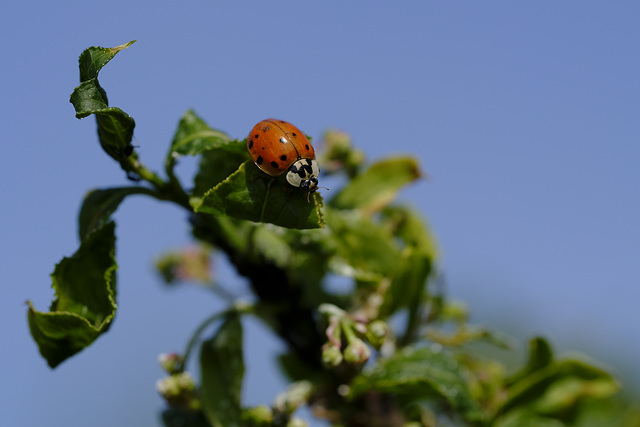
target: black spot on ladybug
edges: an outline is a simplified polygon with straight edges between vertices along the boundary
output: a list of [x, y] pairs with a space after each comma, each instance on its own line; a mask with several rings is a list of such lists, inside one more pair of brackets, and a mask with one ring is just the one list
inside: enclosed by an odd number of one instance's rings
[[279, 168], [279, 164], [277, 162], [273, 161], [272, 161], [270, 165], [274, 168], [277, 169]]
[[254, 137], [255, 138], [257, 139], [259, 136], [259, 134], [255, 134]]
[[258, 156], [257, 160], [256, 158], [256, 163], [259, 165], [263, 163], [263, 160], [262, 156]]
[[295, 137], [297, 137], [297, 134], [294, 132], [291, 134]]
[[287, 123], [285, 121], [281, 120], [280, 119], [280, 123]]
[[287, 156], [285, 155], [281, 155], [280, 158], [282, 161], [286, 161], [287, 160]]
[[248, 148], [251, 149], [253, 148], [253, 140], [249, 140]]
[[306, 151], [307, 150], [311, 149], [310, 148], [308, 144], [305, 144]]
[[285, 143], [287, 143], [287, 139], [285, 137], [281, 137], [280, 140], [280, 142], [284, 144]]

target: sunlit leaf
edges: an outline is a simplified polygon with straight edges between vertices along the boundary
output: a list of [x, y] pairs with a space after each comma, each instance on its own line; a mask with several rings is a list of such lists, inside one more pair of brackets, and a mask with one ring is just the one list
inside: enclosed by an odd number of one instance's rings
[[192, 110], [188, 110], [181, 119], [175, 134], [165, 162], [165, 168], [171, 174], [178, 158], [185, 155], [193, 156], [202, 154], [201, 164], [195, 180], [195, 187], [191, 195], [200, 197], [206, 192], [236, 170], [240, 164], [249, 158], [245, 142], [231, 139], [227, 134], [219, 130], [212, 128]]
[[92, 47], [85, 50], [79, 58], [80, 76], [81, 83], [70, 96], [70, 101], [74, 106], [77, 118], [83, 118], [92, 114], [96, 116], [100, 144], [106, 153], [119, 162], [126, 168], [123, 162], [129, 158], [135, 159], [137, 156], [131, 143], [135, 122], [130, 116], [119, 108], [109, 107], [106, 93], [99, 83], [97, 78], [100, 71], [117, 53], [131, 45], [133, 41], [126, 44], [112, 48]]
[[80, 80], [82, 82], [92, 79], [97, 78], [99, 71], [120, 51], [127, 48], [137, 41], [133, 40], [125, 44], [111, 48], [97, 47], [90, 47], [84, 50], [79, 58]]
[[206, 193], [201, 200], [192, 201], [195, 211], [207, 213], [214, 215], [225, 215], [231, 217], [258, 222], [265, 222], [290, 228], [320, 228], [324, 226], [324, 219], [322, 211], [322, 197], [316, 192], [307, 201], [307, 194], [304, 190], [293, 187], [284, 181], [282, 176], [276, 178], [268, 176], [261, 171], [250, 161], [246, 161], [233, 174]]
[[228, 151], [240, 153], [247, 153], [245, 145], [242, 141], [229, 144], [232, 139], [224, 132], [212, 128], [192, 110], [188, 110], [182, 117], [180, 121], [172, 142], [169, 152], [169, 157], [175, 157], [175, 154], [194, 156], [215, 148], [225, 149]]
[[28, 319], [31, 333], [39, 348], [41, 354], [52, 368], [91, 344], [97, 337], [108, 329], [116, 311], [116, 273], [114, 223], [110, 222], [87, 236], [75, 254], [69, 258], [65, 258], [56, 266], [52, 276], [52, 286], [57, 295], [48, 312], [39, 312], [29, 303]]
[[357, 176], [330, 201], [330, 206], [343, 209], [359, 209], [368, 214], [379, 211], [395, 199], [397, 192], [405, 185], [421, 177], [419, 166], [415, 159], [410, 157], [398, 157], [383, 160], [374, 164], [365, 172]]
[[354, 379], [351, 385], [351, 396], [355, 397], [367, 391], [376, 391], [401, 395], [405, 394], [419, 396], [435, 396], [440, 398], [454, 409], [468, 418], [473, 419], [480, 416], [478, 404], [471, 396], [463, 369], [452, 355], [437, 348], [424, 347], [420, 348], [414, 348], [408, 347], [379, 362], [370, 370], [366, 371]]

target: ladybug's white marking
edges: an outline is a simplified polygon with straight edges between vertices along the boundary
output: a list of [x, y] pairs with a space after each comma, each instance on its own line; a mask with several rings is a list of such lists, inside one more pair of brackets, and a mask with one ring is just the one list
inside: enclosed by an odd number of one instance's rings
[[286, 175], [286, 179], [292, 186], [306, 189], [309, 193], [314, 192], [317, 188], [318, 184], [319, 168], [316, 161], [312, 159], [299, 159], [289, 169]]

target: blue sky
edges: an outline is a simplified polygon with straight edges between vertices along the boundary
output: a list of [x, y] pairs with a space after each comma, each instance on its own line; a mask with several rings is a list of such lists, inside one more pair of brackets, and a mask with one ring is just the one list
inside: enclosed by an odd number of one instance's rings
[[[316, 4], [289, 1], [253, 2], [4, 2], [0, 7], [0, 32], [3, 47], [1, 125], [3, 148], [0, 258], [4, 293], [0, 301], [2, 337], [5, 344], [0, 360], [5, 372], [0, 390], [1, 424], [69, 426], [155, 425], [162, 404], [153, 387], [162, 374], [156, 362], [158, 353], [182, 349], [192, 329], [223, 304], [198, 288], [164, 289], [151, 268], [153, 259], [164, 250], [190, 243], [185, 215], [177, 208], [141, 198], [128, 200], [118, 212], [119, 310], [113, 328], [92, 346], [52, 372], [41, 358], [27, 331], [25, 300], [31, 299], [38, 309], [46, 310], [52, 297], [49, 276], [55, 263], [78, 248], [76, 219], [81, 199], [88, 189], [127, 184], [118, 166], [98, 149], [93, 119], [77, 121], [67, 97], [78, 83], [77, 57], [88, 45], [115, 46], [136, 38], [140, 41], [116, 57], [99, 76], [113, 104], [136, 118], [136, 140], [143, 163], [158, 171], [180, 116], [188, 107], [234, 137], [243, 138], [255, 123], [268, 116], [286, 119], [317, 139], [329, 126], [347, 131], [371, 161], [397, 152], [416, 155], [429, 177], [403, 191], [401, 199], [423, 211], [438, 238], [442, 253], [441, 267], [451, 296], [469, 303], [475, 321], [503, 328], [523, 338], [539, 333], [549, 337], [559, 350], [584, 350], [622, 375], [625, 383], [640, 387], [640, 376], [634, 368], [640, 354], [638, 340], [640, 285], [640, 189], [637, 164], [640, 157], [640, 57], [638, 53], [640, 5], [636, 2], [548, 1], [526, 2], [324, 2]], [[274, 370], [273, 358], [281, 347], [262, 326], [247, 322], [248, 367], [245, 397], [247, 404], [269, 403], [285, 385]], [[218, 275], [228, 288], [246, 289], [244, 282], [218, 262]], [[180, 170], [187, 178], [193, 170], [193, 163], [183, 162]]]

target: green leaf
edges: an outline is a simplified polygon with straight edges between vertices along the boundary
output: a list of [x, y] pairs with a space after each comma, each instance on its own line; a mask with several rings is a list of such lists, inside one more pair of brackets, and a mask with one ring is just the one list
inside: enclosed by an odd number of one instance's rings
[[97, 337], [108, 329], [116, 311], [116, 273], [114, 222], [109, 222], [86, 237], [75, 254], [69, 258], [65, 258], [57, 264], [51, 276], [56, 298], [53, 302], [48, 313], [36, 311], [29, 302], [28, 319], [31, 333], [39, 348], [41, 354], [52, 368], [91, 344]]
[[108, 101], [106, 93], [99, 83], [97, 78], [100, 71], [117, 53], [131, 45], [134, 41], [112, 48], [92, 47], [85, 50], [80, 56], [79, 62], [81, 83], [70, 96], [70, 100], [76, 111], [76, 117], [80, 119], [94, 114], [97, 120], [99, 141], [104, 151], [121, 164], [125, 170], [129, 170], [124, 162], [128, 159], [136, 159], [137, 155], [133, 150], [131, 143], [135, 122], [128, 114], [118, 108], [108, 106]]
[[431, 396], [438, 397], [454, 409], [469, 419], [475, 419], [481, 416], [479, 407], [476, 401], [472, 398], [463, 369], [451, 354], [445, 352], [439, 347], [429, 347], [417, 348], [407, 347], [388, 358], [380, 361], [370, 370], [363, 373], [354, 379], [351, 385], [350, 397], [355, 397], [367, 391], [376, 391], [401, 395], [419, 395], [427, 397]]
[[410, 313], [418, 314], [418, 310], [424, 305], [425, 300], [427, 279], [432, 271], [432, 261], [430, 257], [419, 251], [411, 250], [403, 252], [401, 263], [402, 269], [398, 275], [394, 277], [388, 290], [387, 290], [383, 304], [381, 308], [381, 316], [388, 316], [405, 307], [410, 309]]
[[565, 427], [564, 423], [556, 419], [537, 416], [528, 411], [519, 411], [508, 414], [509, 416], [502, 418], [495, 423], [493, 427]]
[[211, 426], [202, 412], [178, 407], [172, 407], [163, 411], [161, 415], [164, 427], [209, 427]]
[[258, 222], [265, 222], [289, 228], [307, 229], [312, 228], [320, 228], [324, 226], [324, 220], [322, 210], [322, 197], [317, 193], [313, 193], [307, 202], [307, 193], [286, 183], [283, 176], [275, 178], [267, 175], [261, 171], [250, 161], [246, 161], [232, 174], [226, 179], [210, 190], [200, 199], [191, 200], [195, 211], [217, 215], [224, 215], [240, 219]]
[[285, 234], [271, 228], [266, 226], [262, 227], [256, 227], [251, 237], [252, 250], [264, 257], [265, 259], [283, 269], [287, 269], [292, 263], [294, 254]]
[[261, 259], [267, 260], [285, 271], [291, 282], [304, 284], [304, 291], [309, 301], [323, 301], [328, 302], [330, 297], [324, 293], [321, 283], [328, 271], [328, 260], [335, 250], [330, 234], [316, 230], [304, 230], [292, 229], [265, 224], [256, 224], [249, 238], [250, 245], [248, 249]]
[[[246, 161], [248, 157], [244, 144], [241, 141], [244, 151], [240, 153], [236, 153], [225, 149], [213, 149], [203, 152], [201, 158], [199, 168], [194, 181], [194, 188], [192, 191], [192, 199], [199, 198], [200, 200], [205, 193], [217, 185], [238, 169], [239, 165]], [[231, 141], [227, 146], [231, 147], [240, 141]]]
[[213, 337], [202, 344], [200, 355], [201, 373], [201, 398], [204, 412], [210, 423], [215, 427], [232, 427], [241, 425], [241, 398], [242, 382], [245, 368], [243, 360], [242, 339], [243, 333], [239, 313], [234, 312], [229, 315]]
[[179, 156], [188, 155], [193, 156], [202, 154], [203, 158], [197, 175], [193, 194], [200, 197], [208, 190], [220, 182], [237, 169], [240, 164], [249, 158], [245, 141], [232, 140], [225, 132], [211, 128], [194, 111], [188, 110], [181, 119], [175, 134], [165, 162], [165, 167], [170, 176]]
[[172, 142], [168, 155], [169, 158], [173, 158], [177, 155], [187, 155], [194, 156], [202, 153], [208, 150], [219, 148], [232, 152], [248, 155], [245, 143], [241, 141], [236, 141], [230, 144], [231, 138], [225, 133], [219, 130], [214, 129], [209, 126], [192, 110], [188, 110], [183, 116], [180, 121]]
[[529, 347], [527, 363], [522, 369], [507, 380], [507, 384], [511, 385], [521, 380], [531, 374], [550, 365], [553, 361], [553, 352], [548, 341], [541, 337], [535, 337], [528, 342]]
[[120, 51], [127, 48], [137, 41], [133, 40], [125, 44], [111, 48], [97, 47], [89, 47], [79, 56], [80, 81], [83, 82], [92, 79], [97, 78], [100, 70]]
[[356, 177], [331, 200], [330, 205], [335, 208], [346, 209], [359, 209], [368, 214], [375, 213], [390, 203], [395, 198], [398, 191], [405, 185], [421, 177], [419, 166], [415, 159], [407, 157], [398, 157], [383, 160], [373, 164], [368, 170]]
[[[395, 243], [391, 234], [387, 229], [373, 222], [356, 211], [341, 211], [333, 209], [326, 209], [327, 224], [335, 241], [336, 256], [331, 265], [336, 273], [355, 277], [363, 280], [384, 277], [392, 277], [398, 274], [401, 270], [402, 259], [400, 255], [400, 250]], [[349, 265], [350, 269], [344, 267]]]
[[144, 187], [117, 187], [119, 188], [99, 189], [93, 190], [86, 194], [79, 215], [79, 232], [80, 240], [84, 241], [91, 232], [104, 226], [111, 219], [111, 215], [115, 212], [125, 197], [134, 194], [144, 194], [153, 195], [152, 191]]
[[404, 340], [412, 340], [427, 295], [426, 288], [427, 281], [433, 271], [433, 266], [437, 256], [437, 247], [433, 236], [419, 214], [412, 209], [402, 206], [386, 207], [381, 213], [382, 224], [389, 229], [390, 233], [401, 240], [405, 247], [402, 252], [401, 273], [395, 277], [386, 293], [381, 312], [381, 316], [388, 316], [405, 307], [409, 309], [409, 313], [407, 333]]
[[382, 211], [383, 223], [390, 228], [391, 232], [402, 240], [406, 246], [425, 254], [429, 259], [434, 260], [438, 259], [438, 249], [435, 237], [425, 222], [424, 218], [416, 210], [403, 206], [391, 206], [386, 208]]
[[546, 416], [550, 416], [571, 421], [576, 414], [577, 405], [583, 398], [594, 398], [599, 399], [608, 397], [615, 393], [619, 388], [617, 381], [608, 373], [603, 370], [581, 360], [567, 359], [550, 363], [520, 379], [508, 388], [506, 398], [498, 412], [502, 414], [507, 414], [511, 411], [526, 408], [534, 413]]

